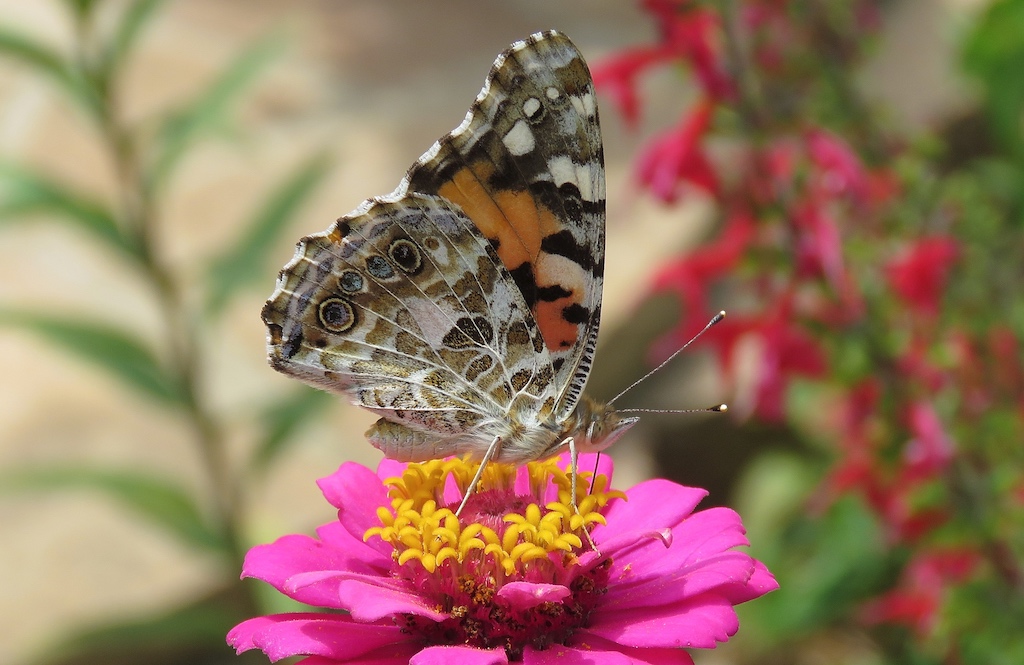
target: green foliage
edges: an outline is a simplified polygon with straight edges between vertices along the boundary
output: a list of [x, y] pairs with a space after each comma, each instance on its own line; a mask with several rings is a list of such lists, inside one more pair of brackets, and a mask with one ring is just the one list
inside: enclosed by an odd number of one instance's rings
[[5, 492], [93, 490], [104, 494], [178, 538], [187, 546], [221, 552], [226, 551], [218, 533], [207, 524], [194, 498], [183, 488], [168, 479], [144, 473], [80, 468], [31, 469], [0, 475], [0, 487]]
[[[98, 71], [102, 73], [103, 80], [107, 81], [117, 76], [121, 68], [152, 18], [166, 0], [137, 0], [126, 8], [111, 38], [102, 45], [103, 49], [99, 62]], [[89, 0], [89, 5], [94, 4], [94, 0]]]
[[[0, 326], [34, 335], [72, 357], [100, 369], [126, 389], [188, 421], [197, 457], [204, 463], [205, 492], [187, 489], [194, 484], [146, 471], [48, 466], [9, 471], [0, 478], [2, 493], [90, 491], [102, 493], [201, 555], [214, 554], [223, 565], [222, 590], [175, 609], [120, 623], [98, 624], [55, 646], [43, 657], [46, 663], [199, 663], [260, 661], [252, 654], [237, 659], [223, 641], [227, 631], [242, 619], [260, 614], [261, 597], [237, 580], [245, 549], [242, 525], [246, 507], [246, 475], [264, 473], [303, 427], [330, 402], [326, 395], [306, 389], [251, 415], [265, 425], [258, 440], [251, 441], [251, 458], [237, 467], [227, 464], [225, 429], [228, 419], [203, 399], [207, 389], [202, 358], [210, 354], [214, 319], [246, 287], [261, 281], [269, 289], [269, 256], [279, 236], [329, 171], [329, 159], [321, 152], [306, 159], [261, 201], [257, 200], [237, 242], [223, 250], [205, 270], [200, 288], [206, 299], [197, 303], [186, 293], [184, 277], [168, 267], [155, 225], [175, 222], [163, 216], [174, 176], [203, 141], [235, 127], [232, 110], [245, 101], [246, 92], [286, 46], [275, 34], [250, 45], [194, 97], [137, 128], [122, 121], [120, 76], [163, 4], [162, 0], [137, 0], [123, 4], [97, 0], [61, 0], [74, 26], [74, 38], [66, 52], [0, 23], [0, 57], [50, 82], [89, 118], [118, 175], [121, 189], [111, 202], [30, 165], [8, 160], [0, 164], [0, 233], [15, 224], [60, 223], [116, 254], [150, 290], [155, 310], [164, 314], [160, 339], [141, 339], [126, 321], [102, 321], [83, 307], [75, 316], [46, 314], [0, 305]], [[107, 15], [107, 4], [118, 4], [120, 14]]]
[[244, 286], [265, 281], [266, 275], [265, 265], [279, 233], [327, 172], [329, 164], [325, 155], [320, 154], [305, 162], [260, 205], [236, 244], [215, 260], [209, 272], [210, 287], [207, 302], [207, 313], [215, 313], [221, 310], [229, 298], [234, 295]]
[[38, 42], [33, 38], [7, 26], [0, 25], [0, 56], [17, 62], [36, 72], [56, 84], [74, 102], [91, 115], [97, 117], [101, 114], [102, 101], [100, 96], [90, 84], [86, 75], [59, 53], [48, 46]]
[[294, 440], [294, 436], [301, 427], [308, 423], [332, 402], [332, 396], [326, 392], [303, 387], [290, 396], [271, 404], [263, 413], [261, 419], [263, 424], [264, 436], [257, 446], [252, 461], [254, 472], [264, 472], [270, 465], [286, 448]]
[[242, 587], [236, 581], [180, 608], [144, 618], [134, 617], [82, 630], [57, 643], [40, 665], [87, 665], [93, 663], [108, 665], [130, 665], [141, 662], [147, 665], [213, 664], [248, 665], [267, 662], [254, 653], [237, 656], [224, 643], [224, 627], [233, 625], [246, 617], [247, 600]]
[[184, 399], [181, 388], [174, 377], [162, 367], [151, 350], [145, 344], [124, 331], [108, 325], [61, 318], [23, 311], [0, 310], [0, 325], [15, 326], [34, 333], [58, 347], [105, 370], [112, 376], [124, 382], [127, 387], [171, 406], [181, 405]]
[[103, 202], [95, 199], [88, 193], [79, 191], [46, 175], [15, 164], [0, 164], [0, 185], [3, 189], [0, 198], [0, 223], [26, 222], [42, 215], [82, 230], [121, 253], [135, 260], [140, 260], [139, 250], [134, 241], [123, 233], [114, 212]]
[[1024, 133], [1021, 128], [1021, 111], [1024, 107], [1024, 78], [1020, 74], [1024, 69], [1024, 3], [1020, 0], [1000, 0], [988, 6], [965, 40], [963, 61], [966, 69], [977, 78], [984, 88], [984, 105], [991, 121], [991, 127], [999, 144], [1017, 161], [1019, 166], [1024, 167]]
[[270, 36], [255, 43], [236, 58], [217, 79], [191, 101], [168, 116], [163, 122], [154, 159], [149, 171], [149, 180], [151, 185], [158, 188], [167, 183], [183, 158], [196, 142], [228, 127], [228, 113], [232, 106], [282, 50], [285, 42], [279, 37]]

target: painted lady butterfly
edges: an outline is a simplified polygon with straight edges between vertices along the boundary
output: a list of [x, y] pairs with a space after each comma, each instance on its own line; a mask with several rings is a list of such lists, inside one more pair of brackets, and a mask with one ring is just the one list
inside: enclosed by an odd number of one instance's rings
[[606, 449], [638, 420], [584, 395], [598, 335], [603, 283], [605, 216], [603, 150], [593, 83], [583, 56], [566, 36], [550, 30], [516, 43], [499, 55], [464, 121], [418, 159], [392, 194], [369, 199], [324, 232], [303, 238], [261, 314], [268, 328], [269, 363], [279, 371], [325, 389], [346, 394], [356, 403], [382, 415], [366, 436], [385, 456], [402, 461], [420, 461], [467, 453], [478, 460], [520, 464], [571, 450], [574, 468], [577, 452]]

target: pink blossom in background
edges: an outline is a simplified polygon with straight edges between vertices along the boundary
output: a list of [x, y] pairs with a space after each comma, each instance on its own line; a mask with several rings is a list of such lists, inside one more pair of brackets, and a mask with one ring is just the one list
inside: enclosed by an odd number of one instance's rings
[[718, 196], [720, 188], [718, 177], [701, 144], [701, 138], [710, 123], [713, 105], [703, 101], [684, 116], [677, 126], [653, 140], [643, 149], [637, 159], [636, 170], [638, 181], [663, 203], [675, 203], [684, 191], [684, 185], [688, 184], [703, 190], [710, 195]]
[[922, 638], [929, 636], [935, 629], [948, 585], [964, 582], [976, 569], [983, 559], [978, 553], [968, 548], [960, 547], [951, 547], [946, 549], [918, 552], [904, 570], [900, 581], [894, 589], [862, 606], [861, 619], [869, 624], [892, 623], [905, 625], [911, 628]]
[[886, 266], [885, 273], [891, 288], [905, 303], [918, 313], [933, 316], [939, 312], [940, 299], [945, 288], [950, 270], [959, 253], [957, 241], [953, 238], [942, 236], [933, 236], [919, 240]]
[[613, 57], [591, 67], [594, 84], [597, 90], [611, 98], [628, 127], [635, 128], [639, 122], [641, 112], [639, 96], [637, 91], [638, 79], [647, 69], [654, 65], [664, 63], [672, 59], [674, 55], [668, 48], [661, 46], [639, 47], [624, 50]]
[[952, 460], [955, 452], [954, 445], [930, 402], [918, 401], [910, 405], [907, 417], [909, 427], [912, 437], [904, 450], [905, 471], [904, 480], [908, 482], [932, 478], [947, 467]]

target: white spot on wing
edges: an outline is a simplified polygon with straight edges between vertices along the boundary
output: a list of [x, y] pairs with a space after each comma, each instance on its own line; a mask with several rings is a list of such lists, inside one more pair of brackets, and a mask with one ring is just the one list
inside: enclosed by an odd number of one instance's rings
[[525, 155], [534, 150], [536, 143], [532, 132], [525, 120], [518, 120], [512, 127], [502, 138], [503, 142], [507, 148], [513, 155], [520, 156]]
[[581, 98], [586, 117], [589, 118], [593, 118], [596, 114], [596, 105], [593, 93], [587, 92]]
[[548, 166], [557, 187], [567, 183], [575, 184], [579, 188], [581, 197], [586, 201], [599, 202], [603, 197], [603, 193], [594, 191], [594, 183], [597, 179], [594, 170], [601, 167], [595, 163], [589, 164], [575, 164], [568, 155], [558, 155], [548, 160]]
[[538, 99], [531, 97], [526, 100], [523, 105], [523, 112], [527, 117], [532, 118], [537, 114], [541, 107], [541, 103]]
[[582, 116], [591, 119], [595, 117], [596, 113], [596, 105], [594, 97], [592, 93], [587, 92], [580, 96], [571, 96], [570, 98], [575, 109]]

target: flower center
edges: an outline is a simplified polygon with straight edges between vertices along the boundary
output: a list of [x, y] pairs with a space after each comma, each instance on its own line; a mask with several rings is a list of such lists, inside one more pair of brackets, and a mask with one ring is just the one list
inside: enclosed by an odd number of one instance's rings
[[[552, 460], [530, 463], [521, 469], [494, 463], [489, 464], [459, 519], [453, 514], [475, 473], [476, 465], [457, 459], [410, 464], [401, 477], [386, 479], [392, 506], [381, 506], [377, 512], [382, 526], [369, 529], [363, 538], [379, 537], [393, 546], [394, 575], [408, 580], [450, 618], [439, 622], [409, 615], [401, 618], [408, 630], [423, 636], [428, 644], [461, 644], [485, 648], [503, 647], [511, 660], [520, 660], [525, 646], [541, 649], [568, 640], [576, 628], [583, 625], [606, 588], [609, 560], [600, 558], [583, 567], [580, 563], [586, 537], [583, 530], [605, 521], [601, 512], [612, 498], [625, 498], [624, 493], [608, 489], [608, 478], [599, 474], [590, 492], [578, 498], [579, 513], [571, 507], [571, 477]], [[590, 473], [579, 474], [579, 488], [588, 488]], [[533, 582], [524, 589], [510, 583]]]

